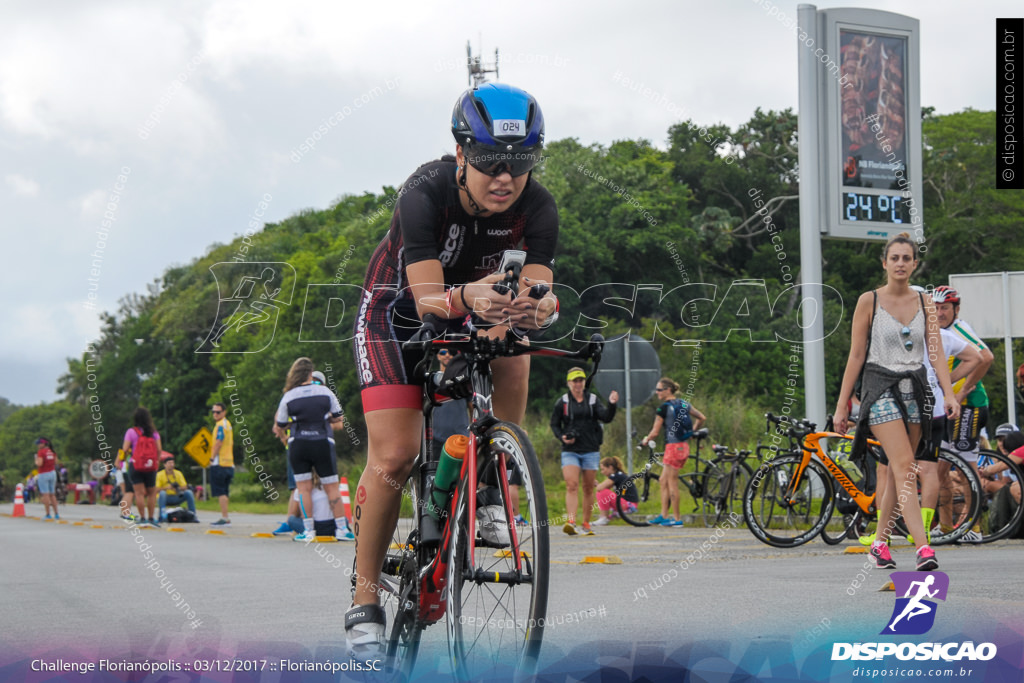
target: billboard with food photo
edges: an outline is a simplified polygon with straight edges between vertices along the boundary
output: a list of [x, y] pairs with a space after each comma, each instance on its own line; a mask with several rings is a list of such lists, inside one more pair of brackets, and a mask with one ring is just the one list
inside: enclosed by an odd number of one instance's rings
[[908, 138], [907, 119], [908, 104], [906, 90], [907, 39], [903, 37], [884, 36], [858, 31], [840, 30], [841, 74], [851, 86], [841, 89], [842, 186], [884, 189], [898, 189], [897, 178], [903, 176], [910, 180], [906, 167], [907, 163], [906, 142]]

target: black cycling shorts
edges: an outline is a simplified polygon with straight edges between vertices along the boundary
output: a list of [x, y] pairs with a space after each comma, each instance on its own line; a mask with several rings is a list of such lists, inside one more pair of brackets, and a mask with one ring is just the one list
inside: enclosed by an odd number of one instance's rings
[[948, 420], [944, 415], [937, 418], [933, 417], [931, 421], [931, 442], [932, 448], [926, 451], [921, 450], [916, 458], [917, 461], [926, 462], [938, 462], [938, 454], [942, 444], [946, 440]]
[[953, 422], [949, 441], [955, 450], [962, 452], [972, 452], [977, 449], [981, 430], [988, 422], [989, 406], [973, 407], [961, 406], [960, 416]]
[[326, 439], [314, 440], [307, 440], [293, 439], [289, 444], [289, 460], [292, 466], [296, 482], [311, 480], [314, 469], [324, 485], [327, 485], [338, 481], [337, 469], [330, 442]]
[[157, 471], [147, 472], [138, 472], [130, 462], [127, 469], [128, 475], [124, 478], [127, 483], [129, 480], [133, 491], [135, 486], [142, 485], [148, 488], [154, 488], [155, 486]]

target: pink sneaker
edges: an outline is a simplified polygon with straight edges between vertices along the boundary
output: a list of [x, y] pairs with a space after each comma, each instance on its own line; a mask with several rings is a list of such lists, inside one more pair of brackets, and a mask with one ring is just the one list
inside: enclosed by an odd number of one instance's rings
[[875, 560], [876, 568], [891, 569], [896, 567], [896, 564], [892, 558], [887, 544], [875, 541], [871, 547], [869, 553]]
[[934, 551], [931, 547], [926, 545], [921, 548], [917, 554], [917, 571], [931, 571], [938, 568], [938, 563], [936, 559]]

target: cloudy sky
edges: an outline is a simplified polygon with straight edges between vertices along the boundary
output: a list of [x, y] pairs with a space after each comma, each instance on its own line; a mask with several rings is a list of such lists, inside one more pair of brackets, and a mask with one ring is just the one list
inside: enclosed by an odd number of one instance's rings
[[[467, 83], [464, 62], [467, 39], [491, 60], [496, 46], [501, 50], [500, 80], [532, 91], [544, 109], [549, 140], [573, 136], [585, 144], [643, 137], [663, 146], [668, 128], [685, 111], [698, 122], [737, 125], [757, 109], [797, 108], [797, 40], [763, 0], [503, 3], [189, 1], [166, 3], [47, 1], [4, 3], [0, 10], [0, 201], [6, 250], [0, 281], [6, 294], [0, 306], [0, 395], [22, 405], [55, 399], [56, 379], [99, 331], [98, 311], [115, 309], [121, 296], [139, 291], [171, 265], [187, 263], [215, 242], [226, 243], [243, 232], [261, 200], [267, 201], [266, 221], [278, 221], [306, 207], [324, 208], [339, 196], [399, 184], [419, 163], [453, 149], [447, 123], [452, 104]], [[965, 12], [963, 2], [850, 2], [840, 4], [889, 10], [921, 19], [922, 103], [946, 114], [966, 108], [994, 109], [995, 17], [1020, 15], [1020, 2], [979, 2]], [[639, 82], [666, 96], [660, 105], [623, 86]], [[779, 0], [776, 11], [795, 18], [797, 2]], [[307, 151], [299, 147], [322, 126], [325, 131]], [[92, 291], [96, 311], [84, 307]]]

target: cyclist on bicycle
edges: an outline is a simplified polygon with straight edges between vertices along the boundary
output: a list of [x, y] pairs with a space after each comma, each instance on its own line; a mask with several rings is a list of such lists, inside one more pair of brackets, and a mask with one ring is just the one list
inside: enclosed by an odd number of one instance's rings
[[[465, 91], [456, 102], [450, 123], [457, 154], [422, 165], [403, 184], [389, 230], [369, 260], [362, 304], [356, 318], [354, 352], [369, 439], [367, 464], [355, 494], [356, 584], [352, 607], [345, 616], [347, 647], [354, 656], [376, 655], [383, 649], [385, 621], [376, 586], [400, 508], [401, 490], [389, 482], [405, 482], [418, 451], [422, 420], [422, 390], [413, 374], [416, 359], [403, 357], [400, 343], [412, 336], [428, 312], [445, 322], [450, 330], [461, 330], [470, 320], [496, 325], [489, 334], [504, 335], [509, 326], [532, 331], [553, 322], [557, 301], [550, 292], [539, 300], [528, 297], [530, 286], [550, 281], [558, 230], [558, 214], [552, 195], [531, 177], [530, 171], [540, 161], [544, 134], [543, 114], [534, 97], [516, 87], [489, 83]], [[529, 356], [496, 359], [491, 363], [494, 385], [493, 406], [496, 417], [519, 424], [525, 415], [529, 369]], [[504, 274], [494, 273], [504, 250], [521, 246], [527, 252], [519, 297], [493, 289]]]
[[[641, 440], [641, 445], [645, 445], [659, 434], [663, 425], [667, 425], [665, 451], [663, 457], [663, 470], [659, 480], [661, 487], [661, 513], [651, 520], [651, 524], [659, 524], [663, 526], [684, 526], [680, 515], [679, 472], [684, 466], [689, 454], [688, 438], [706, 422], [706, 416], [690, 404], [675, 397], [680, 386], [668, 377], [662, 377], [655, 387], [656, 397], [663, 401], [656, 411], [656, 415], [652, 430]], [[674, 515], [674, 519], [668, 516], [670, 507]]]

